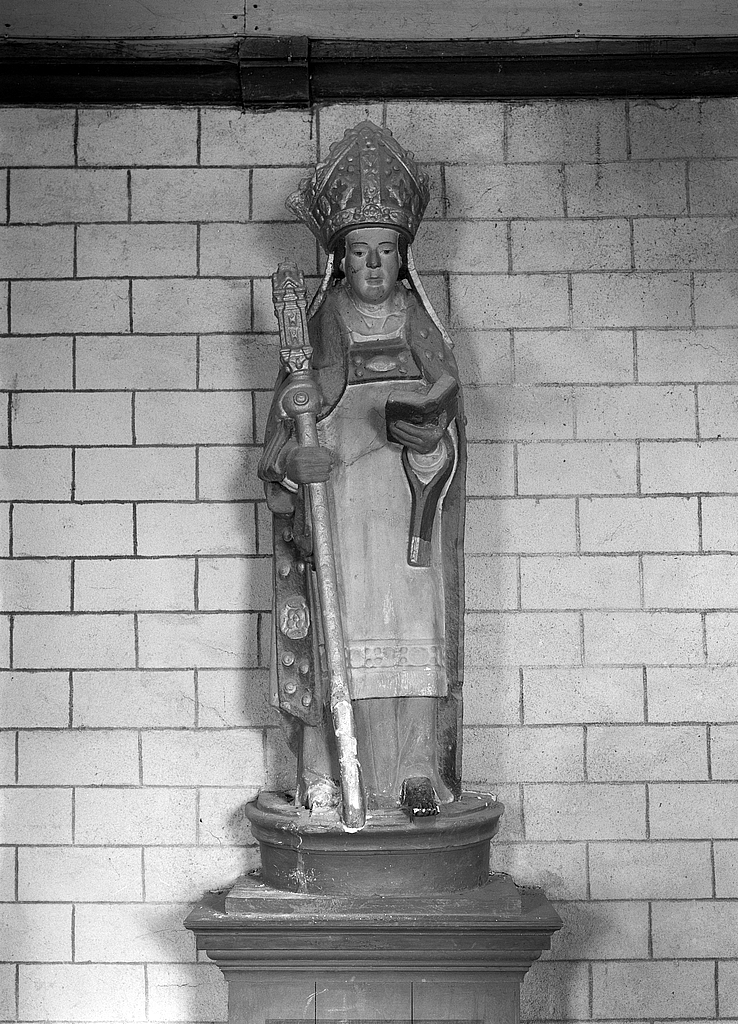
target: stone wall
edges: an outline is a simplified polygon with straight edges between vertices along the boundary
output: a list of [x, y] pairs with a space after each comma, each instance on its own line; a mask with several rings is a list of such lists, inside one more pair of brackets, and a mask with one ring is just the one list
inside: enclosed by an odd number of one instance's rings
[[738, 474], [738, 102], [718, 99], [701, 102], [596, 101], [513, 104], [401, 104], [265, 113], [212, 109], [5, 109], [0, 117], [0, 256], [0, 556], [0, 726], [0, 1021], [211, 1021], [226, 1019], [225, 986], [217, 969], [198, 960], [182, 919], [202, 891], [225, 886], [257, 860], [241, 806], [263, 785], [288, 785], [294, 768], [265, 695], [270, 584], [269, 527], [254, 469], [277, 360], [269, 277], [279, 260], [292, 255], [314, 281], [322, 265], [313, 239], [283, 209], [283, 197], [342, 130], [367, 115], [389, 126], [430, 170], [434, 198], [415, 250], [426, 288], [454, 336], [466, 386], [470, 439], [465, 781], [498, 792], [508, 807], [492, 866], [546, 888], [566, 922], [551, 951], [526, 982], [523, 1017], [540, 1021], [697, 1019], [738, 1015]]

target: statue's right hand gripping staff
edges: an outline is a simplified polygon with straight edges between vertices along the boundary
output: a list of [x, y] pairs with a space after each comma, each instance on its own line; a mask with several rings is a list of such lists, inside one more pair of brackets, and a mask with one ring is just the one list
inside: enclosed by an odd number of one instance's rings
[[[349, 670], [339, 604], [336, 567], [326, 483], [305, 484], [309, 502], [315, 563], [328, 668], [331, 711], [338, 755], [342, 801], [342, 821], [347, 831], [358, 831], [365, 825], [366, 805], [358, 755], [353, 712], [349, 689]], [[317, 417], [321, 409], [321, 397], [311, 366], [312, 353], [307, 330], [306, 291], [302, 274], [293, 262], [283, 262], [272, 278], [274, 307], [279, 326], [281, 362], [288, 375], [279, 396], [283, 414], [294, 421], [299, 446], [318, 447]]]

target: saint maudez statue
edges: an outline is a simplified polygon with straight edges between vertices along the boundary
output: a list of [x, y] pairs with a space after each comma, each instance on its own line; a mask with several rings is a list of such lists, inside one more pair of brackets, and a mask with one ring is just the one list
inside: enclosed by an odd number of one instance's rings
[[297, 759], [297, 785], [288, 792], [263, 792], [244, 808], [260, 846], [261, 869], [241, 876], [225, 895], [211, 894], [190, 915], [186, 925], [228, 978], [230, 1024], [297, 1024], [301, 1021], [517, 1024], [521, 978], [562, 923], [539, 891], [519, 891], [509, 876], [489, 873], [490, 842], [504, 808], [491, 795], [462, 791], [460, 772], [465, 440], [458, 374], [449, 342], [417, 278], [410, 248], [429, 198], [427, 177], [387, 130], [365, 122], [348, 131], [287, 203], [311, 229], [329, 255], [323, 282], [309, 308], [302, 275], [294, 263], [282, 263], [272, 279], [282, 360], [259, 469], [274, 518], [273, 701], [283, 714]]
[[[294, 264], [283, 263], [274, 277], [274, 301], [281, 336], [281, 365], [259, 470], [274, 519], [274, 599], [271, 698], [283, 713], [298, 763], [295, 799], [264, 793], [250, 811], [269, 881], [277, 876], [266, 864], [268, 850], [282, 846], [286, 831], [327, 833], [367, 833], [373, 829], [439, 837], [444, 828], [486, 837], [486, 850], [503, 808], [488, 796], [462, 794], [460, 772], [465, 440], [458, 372], [449, 339], [428, 300], [413, 264], [411, 246], [429, 199], [428, 178], [388, 131], [366, 121], [347, 132], [286, 203], [316, 236], [329, 256], [323, 281], [308, 311], [302, 276]], [[275, 820], [280, 838], [268, 829]]]

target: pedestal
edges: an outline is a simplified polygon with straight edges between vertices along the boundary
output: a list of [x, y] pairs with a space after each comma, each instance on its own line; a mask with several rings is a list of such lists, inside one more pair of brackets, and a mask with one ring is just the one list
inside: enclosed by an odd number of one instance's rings
[[336, 811], [322, 815], [299, 808], [283, 793], [261, 792], [257, 800], [246, 805], [245, 810], [260, 846], [263, 881], [276, 889], [320, 895], [383, 896], [422, 896], [479, 888], [488, 880], [490, 839], [496, 834], [505, 807], [489, 794], [463, 793], [460, 799], [441, 806], [439, 814], [411, 819], [401, 807], [369, 810], [365, 827], [357, 833], [346, 833]]
[[425, 1021], [451, 1021], [460, 1024], [518, 1024], [520, 984], [530, 966], [550, 944], [550, 937], [562, 924], [540, 889], [519, 890], [507, 875], [494, 875], [486, 884], [463, 891], [423, 895], [317, 895], [276, 890], [264, 884], [258, 876], [245, 876], [228, 894], [211, 897], [193, 910], [185, 923], [197, 936], [197, 944], [223, 971], [229, 984], [229, 1024], [283, 1024], [338, 1021], [360, 1024], [377, 1021], [416, 1024]]

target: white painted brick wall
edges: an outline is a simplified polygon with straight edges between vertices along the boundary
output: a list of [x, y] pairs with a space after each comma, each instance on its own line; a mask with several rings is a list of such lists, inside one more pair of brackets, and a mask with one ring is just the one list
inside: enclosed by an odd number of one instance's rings
[[270, 535], [255, 465], [278, 357], [268, 278], [280, 258], [297, 257], [312, 284], [322, 268], [314, 240], [283, 208], [283, 199], [344, 128], [367, 116], [387, 123], [427, 167], [433, 198], [416, 249], [427, 289], [456, 339], [469, 416], [465, 779], [497, 791], [508, 807], [492, 864], [556, 898], [566, 927], [525, 983], [522, 1016], [537, 1021], [710, 1019], [738, 1017], [738, 300], [736, 99], [701, 100], [356, 105], [307, 113], [155, 108], [0, 110], [0, 557], [0, 961], [0, 990], [0, 1019], [11, 1021], [220, 1021], [226, 1018], [225, 985], [218, 969], [198, 961], [181, 921], [190, 902], [256, 865], [257, 855], [242, 805], [263, 785], [288, 785], [293, 768], [267, 697]]

